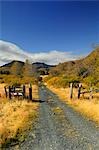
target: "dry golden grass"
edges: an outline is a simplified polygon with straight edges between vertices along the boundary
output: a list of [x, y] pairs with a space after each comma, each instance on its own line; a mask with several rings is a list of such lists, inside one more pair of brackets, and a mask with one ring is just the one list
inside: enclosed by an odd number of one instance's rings
[[0, 84], [0, 96], [3, 97], [5, 93], [4, 92], [4, 86], [7, 84], [4, 83], [2, 84]]
[[37, 100], [36, 99], [38, 100], [39, 98], [38, 90], [38, 86], [37, 85], [33, 85], [32, 87], [33, 95], [33, 99]]
[[[38, 85], [32, 85], [32, 96], [34, 100], [38, 100], [39, 98], [38, 89]], [[26, 95], [29, 95], [29, 89], [30, 85], [28, 83], [26, 86]]]
[[76, 110], [87, 117], [91, 120], [92, 120], [98, 124], [99, 126], [99, 93], [94, 93], [93, 95], [93, 99], [89, 100], [91, 99], [87, 99], [89, 98], [89, 94], [86, 94], [84, 98], [82, 96], [78, 101], [77, 96], [77, 89], [74, 89], [74, 95], [72, 100], [70, 100], [69, 95], [69, 88], [63, 89], [65, 88], [55, 88], [51, 86], [48, 86], [48, 88], [58, 95], [61, 100], [65, 102], [71, 106]]
[[[24, 139], [26, 131], [25, 133], [25, 131], [30, 128], [31, 124], [35, 123], [36, 120], [38, 115], [38, 111], [39, 103], [27, 102], [27, 100], [19, 100], [21, 101], [15, 100], [10, 100], [10, 101], [6, 99], [2, 98], [0, 100], [0, 144], [3, 145], [8, 143], [12, 140], [15, 141], [13, 140], [19, 141]], [[37, 88], [38, 87], [34, 86], [34, 90], [33, 92], [36, 97], [38, 96]]]

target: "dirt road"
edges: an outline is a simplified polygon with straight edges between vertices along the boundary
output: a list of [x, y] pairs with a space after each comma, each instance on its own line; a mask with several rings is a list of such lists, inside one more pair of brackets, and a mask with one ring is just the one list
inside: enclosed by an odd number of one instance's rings
[[60, 101], [58, 97], [49, 90], [43, 86], [39, 88], [40, 99], [41, 101], [39, 113], [40, 113], [38, 122], [35, 128], [31, 131], [30, 132], [28, 136], [24, 142], [9, 149], [31, 150], [99, 150], [99, 128], [96, 128], [94, 124], [90, 121], [83, 117], [78, 113], [73, 110], [67, 105]]

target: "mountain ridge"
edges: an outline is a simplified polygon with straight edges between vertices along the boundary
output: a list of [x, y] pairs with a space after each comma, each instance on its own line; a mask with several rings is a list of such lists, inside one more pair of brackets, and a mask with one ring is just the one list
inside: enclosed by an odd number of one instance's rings
[[[50, 68], [55, 67], [55, 65], [50, 65], [40, 62], [36, 62], [31, 64], [29, 62], [29, 65], [32, 65], [33, 73], [35, 71], [36, 72], [40, 72], [41, 71], [44, 75], [44, 72], [47, 74]], [[20, 73], [21, 72], [25, 64], [26, 63], [18, 60], [14, 60], [4, 65], [0, 66], [0, 73], [3, 74], [3, 73], [6, 74], [10, 74], [11, 68], [13, 65], [13, 64], [17, 63], [17, 65], [21, 67]]]

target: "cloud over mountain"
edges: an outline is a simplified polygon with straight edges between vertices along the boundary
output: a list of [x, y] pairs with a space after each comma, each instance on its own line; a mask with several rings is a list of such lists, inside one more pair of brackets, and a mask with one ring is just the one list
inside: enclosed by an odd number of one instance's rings
[[0, 65], [2, 65], [9, 62], [13, 60], [17, 60], [24, 61], [27, 59], [28, 59], [32, 62], [43, 62], [51, 65], [55, 65], [59, 63], [67, 61], [76, 59], [77, 57], [74, 56], [71, 52], [67, 52], [54, 50], [48, 52], [34, 53], [30, 53], [23, 50], [14, 44], [12, 43], [1, 40], [0, 41]]

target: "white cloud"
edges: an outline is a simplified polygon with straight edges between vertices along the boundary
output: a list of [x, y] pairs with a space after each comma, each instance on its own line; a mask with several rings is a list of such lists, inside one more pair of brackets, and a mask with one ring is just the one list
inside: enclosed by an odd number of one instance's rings
[[17, 60], [24, 61], [27, 59], [28, 59], [32, 62], [43, 62], [48, 64], [55, 65], [59, 63], [61, 63], [67, 61], [76, 59], [77, 57], [74, 56], [71, 52], [67, 52], [54, 50], [47, 52], [33, 53], [29, 53], [23, 50], [14, 44], [12, 44], [12, 43], [1, 40], [0, 41], [0, 65], [2, 65], [9, 62], [13, 60]]

